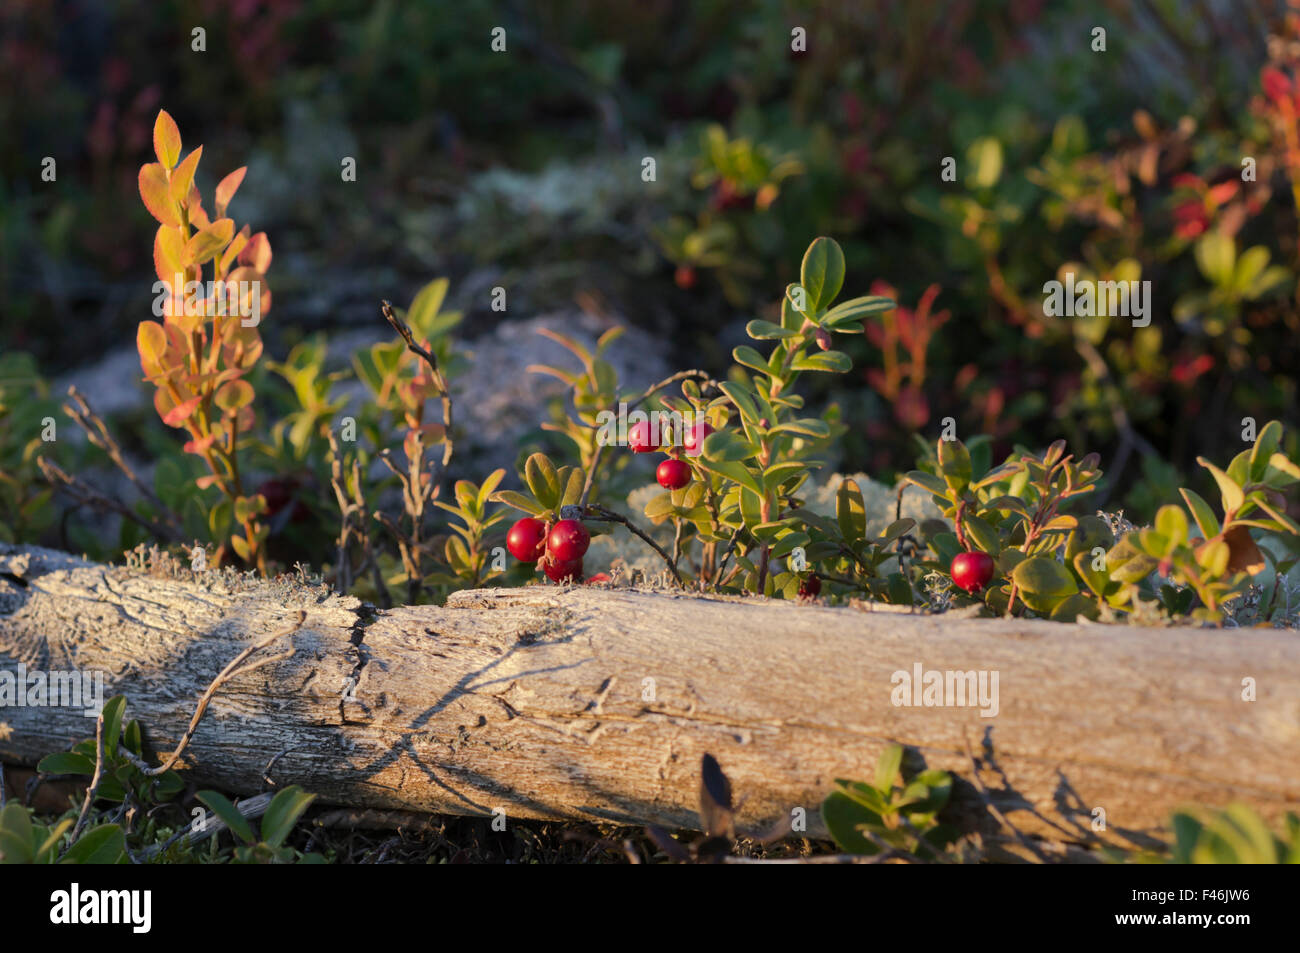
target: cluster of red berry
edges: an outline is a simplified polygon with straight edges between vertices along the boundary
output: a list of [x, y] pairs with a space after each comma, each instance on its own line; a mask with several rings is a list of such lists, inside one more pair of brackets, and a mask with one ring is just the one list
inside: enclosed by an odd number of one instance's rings
[[507, 534], [507, 550], [524, 563], [539, 563], [549, 579], [556, 582], [568, 580], [579, 582], [583, 580], [583, 558], [590, 544], [590, 534], [581, 521], [573, 519], [561, 519], [552, 526], [540, 519], [533, 517], [526, 517], [516, 521]]
[[649, 420], [636, 423], [628, 430], [628, 446], [635, 453], [648, 453], [662, 450], [670, 456], [661, 462], [656, 471], [657, 482], [666, 489], [677, 490], [687, 486], [691, 481], [692, 475], [691, 466], [680, 457], [683, 451], [692, 456], [698, 456], [705, 439], [715, 430], [707, 421], [700, 420], [689, 426], [684, 426], [680, 446], [672, 446], [671, 435], [656, 431]]

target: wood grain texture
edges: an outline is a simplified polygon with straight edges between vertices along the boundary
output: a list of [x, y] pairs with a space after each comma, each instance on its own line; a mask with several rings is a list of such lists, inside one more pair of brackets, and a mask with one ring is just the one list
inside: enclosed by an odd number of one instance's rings
[[[307, 611], [292, 657], [232, 680], [218, 692], [182, 762], [201, 780], [244, 795], [262, 791], [267, 770], [277, 785], [297, 784], [343, 806], [524, 817], [695, 825], [701, 755], [714, 753], [744, 801], [738, 819], [749, 830], [765, 829], [803, 807], [811, 834], [821, 833], [818, 805], [836, 777], [870, 778], [881, 748], [895, 740], [909, 747], [908, 764], [955, 771], [954, 821], [989, 834], [997, 826], [972, 783], [967, 746], [991, 755], [982, 774], [995, 803], [1022, 830], [1057, 842], [1151, 845], [1175, 807], [1246, 801], [1274, 822], [1300, 803], [1300, 641], [1292, 631], [1128, 627], [963, 619], [612, 589], [538, 587], [457, 592], [444, 607], [404, 607], [374, 615], [354, 600], [295, 582], [263, 582], [227, 573], [160, 575], [94, 565], [51, 551], [0, 546], [0, 673], [27, 666], [105, 672], [109, 695], [124, 692], [158, 752], [170, 751], [211, 679], [243, 646]], [[0, 707], [0, 758], [28, 764], [93, 733], [93, 720], [66, 708]], [[977, 707], [907, 707], [894, 704], [893, 674], [925, 669], [997, 673], [998, 712], [984, 718]], [[1107, 831], [1092, 832], [1093, 808], [1105, 809]], [[1256, 680], [1257, 701], [1241, 699], [1245, 678]]]

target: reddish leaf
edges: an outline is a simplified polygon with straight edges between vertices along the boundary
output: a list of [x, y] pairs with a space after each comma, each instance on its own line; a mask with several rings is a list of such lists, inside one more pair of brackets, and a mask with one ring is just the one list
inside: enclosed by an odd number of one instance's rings
[[178, 211], [170, 195], [165, 169], [157, 163], [150, 163], [141, 167], [138, 180], [138, 185], [142, 200], [151, 215], [162, 224], [175, 227], [180, 226], [181, 222]]
[[200, 455], [210, 448], [216, 439], [217, 433], [210, 433], [205, 437], [195, 440], [193, 439], [185, 443], [183, 447], [184, 452]]
[[236, 428], [238, 432], [247, 432], [252, 430], [256, 422], [254, 407], [250, 404], [243, 407], [237, 412], [235, 423]]
[[251, 267], [256, 271], [265, 274], [269, 269], [272, 258], [272, 254], [269, 240], [264, 232], [260, 232], [251, 236], [247, 245], [239, 256], [239, 264]]
[[162, 166], [169, 170], [175, 166], [179, 158], [182, 144], [178, 127], [170, 115], [164, 110], [160, 110], [155, 122], [153, 137], [154, 148], [157, 157]]
[[215, 189], [215, 210], [218, 216], [224, 216], [229, 203], [241, 184], [246, 172], [246, 167], [241, 167], [222, 179]]
[[167, 425], [179, 429], [199, 405], [201, 397], [196, 395], [173, 407], [162, 418]]
[[190, 225], [200, 229], [208, 226], [211, 222], [206, 212], [203, 208], [201, 196], [196, 186], [192, 185], [186, 203]]
[[1228, 568], [1230, 572], [1244, 571], [1253, 575], [1266, 568], [1266, 562], [1256, 543], [1250, 535], [1248, 527], [1241, 525], [1234, 525], [1221, 536], [1229, 547], [1230, 553]]
[[1211, 187], [1208, 191], [1208, 195], [1213, 204], [1217, 205], [1221, 205], [1229, 201], [1235, 196], [1239, 188], [1239, 183], [1230, 180]]
[[1261, 85], [1266, 95], [1276, 102], [1285, 99], [1291, 90], [1291, 81], [1285, 74], [1273, 67], [1269, 66], [1264, 68], [1261, 72]]

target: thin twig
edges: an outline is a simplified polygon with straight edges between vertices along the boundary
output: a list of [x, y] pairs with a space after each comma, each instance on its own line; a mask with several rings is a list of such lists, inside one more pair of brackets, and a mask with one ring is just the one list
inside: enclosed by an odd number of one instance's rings
[[623, 525], [653, 548], [661, 557], [679, 585], [683, 584], [682, 579], [673, 561], [661, 546], [629, 520], [620, 514], [598, 504], [588, 504], [583, 511], [583, 519], [587, 519], [601, 522], [617, 522]]
[[121, 447], [109, 431], [104, 421], [93, 409], [84, 395], [73, 385], [68, 388], [69, 401], [63, 405], [63, 409], [83, 430], [92, 444], [105, 452], [116, 466], [152, 505], [165, 516], [167, 525], [180, 534], [181, 519], [162, 502], [151, 487], [140, 478], [126, 460]]
[[404, 340], [409, 351], [420, 357], [428, 364], [433, 381], [438, 390], [442, 405], [444, 421], [444, 450], [442, 464], [445, 469], [453, 456], [453, 440], [452, 436], [453, 418], [452, 400], [446, 379], [439, 368], [436, 357], [416, 341], [410, 328], [394, 311], [391, 302], [384, 300], [381, 306], [382, 313], [388, 322]]
[[305, 622], [307, 612], [299, 610], [295, 624], [274, 632], [242, 650], [216, 677], [200, 699], [190, 723], [176, 748], [163, 764], [152, 768], [128, 751], [123, 753], [147, 776], [157, 777], [173, 767], [192, 738], [203, 715], [216, 692], [223, 684], [235, 675], [248, 673], [273, 662], [288, 658], [294, 653], [292, 648], [287, 652], [241, 668], [241, 664], [254, 653], [281, 638], [298, 631]]
[[104, 716], [102, 710], [97, 717], [96, 730], [96, 758], [95, 769], [85, 796], [82, 808], [69, 840], [69, 847], [76, 841], [88, 820], [91, 807], [98, 794], [99, 789], [103, 779], [104, 759]]
[[78, 503], [90, 506], [96, 509], [113, 512], [138, 524], [162, 542], [174, 542], [180, 538], [179, 533], [160, 523], [142, 516], [121, 501], [107, 495], [67, 473], [56, 464], [42, 456], [38, 456], [36, 461], [42, 473], [51, 485], [61, 488]]

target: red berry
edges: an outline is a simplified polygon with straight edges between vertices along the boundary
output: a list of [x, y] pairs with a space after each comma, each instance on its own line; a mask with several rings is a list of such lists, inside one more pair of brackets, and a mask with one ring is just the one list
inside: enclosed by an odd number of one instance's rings
[[548, 578], [557, 583], [569, 580], [576, 582], [582, 581], [583, 575], [583, 561], [581, 557], [571, 560], [560, 560], [548, 559], [544, 564], [543, 569]]
[[692, 456], [698, 456], [705, 440], [709, 435], [715, 432], [715, 428], [706, 421], [700, 420], [689, 426], [683, 428], [682, 445], [686, 452]]
[[581, 559], [589, 547], [590, 535], [585, 526], [578, 520], [568, 519], [557, 522], [552, 529], [547, 540], [547, 551], [552, 561], [569, 562]]
[[977, 592], [983, 589], [993, 577], [995, 568], [994, 560], [988, 553], [973, 551], [958, 554], [952, 562], [950, 573], [953, 583], [958, 587], [969, 593]]
[[682, 265], [677, 267], [675, 274], [675, 282], [680, 289], [688, 290], [694, 286], [696, 281], [696, 276], [695, 269], [686, 265]]
[[547, 534], [545, 522], [530, 516], [519, 520], [512, 526], [507, 535], [507, 550], [521, 562], [534, 563], [544, 554]]
[[798, 592], [799, 598], [804, 599], [809, 599], [814, 598], [821, 592], [821, 582], [820, 578], [817, 574], [813, 573], [801, 582]]
[[691, 480], [691, 469], [689, 465], [681, 460], [669, 458], [661, 462], [657, 469], [657, 480], [660, 485], [670, 490], [676, 490], [686, 486]]
[[627, 439], [629, 448], [636, 453], [642, 453], [653, 452], [660, 449], [656, 437], [661, 435], [654, 434], [649, 419], [632, 425], [628, 430]]

